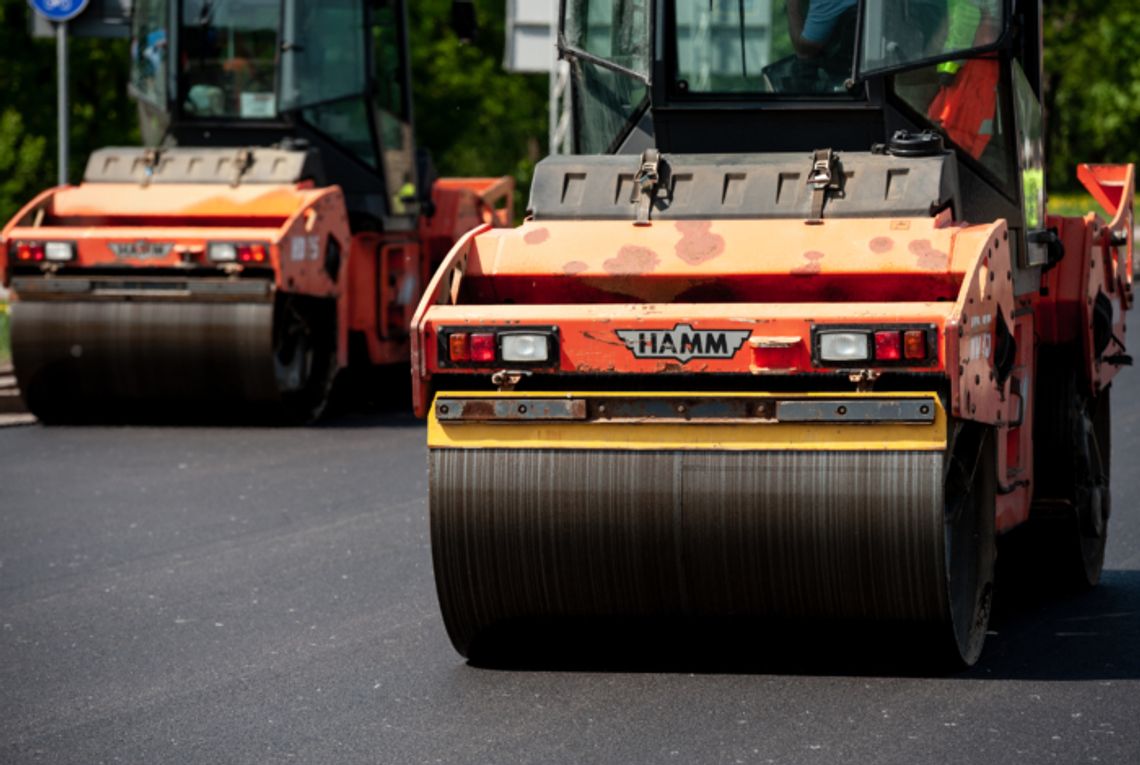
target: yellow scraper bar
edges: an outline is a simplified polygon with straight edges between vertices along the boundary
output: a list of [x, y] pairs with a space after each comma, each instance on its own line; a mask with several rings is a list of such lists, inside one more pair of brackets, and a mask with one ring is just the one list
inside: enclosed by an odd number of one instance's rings
[[[449, 391], [438, 394], [428, 415], [428, 444], [429, 448], [508, 449], [752, 451], [759, 450], [836, 451], [938, 451], [946, 448], [947, 416], [936, 393], [822, 393], [800, 394], [679, 392], [657, 393], [607, 393], [465, 392]], [[771, 404], [772, 417], [699, 418], [643, 416], [635, 418], [599, 416], [597, 402], [618, 400], [634, 406], [667, 400], [697, 402], [696, 412], [701, 402], [715, 402], [720, 399]], [[559, 418], [525, 417], [456, 419], [455, 405], [477, 400], [502, 406], [509, 402], [567, 402], [566, 416]], [[782, 410], [861, 412], [871, 405], [919, 408], [927, 415], [907, 422], [897, 418], [844, 420], [839, 416], [779, 418]]]

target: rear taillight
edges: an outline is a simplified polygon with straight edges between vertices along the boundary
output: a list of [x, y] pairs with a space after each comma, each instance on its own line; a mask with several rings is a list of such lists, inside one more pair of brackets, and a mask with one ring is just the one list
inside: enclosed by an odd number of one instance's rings
[[71, 242], [22, 242], [15, 242], [10, 250], [10, 258], [17, 263], [69, 262], [75, 259], [75, 245]]
[[470, 356], [469, 335], [464, 332], [455, 332], [450, 335], [448, 339], [448, 357], [450, 361], [457, 363], [464, 363], [470, 361]]
[[238, 263], [252, 265], [265, 264], [269, 262], [269, 245], [262, 243], [238, 243], [214, 242], [209, 244], [207, 251], [209, 260], [218, 263]]
[[468, 329], [441, 329], [440, 336], [441, 360], [445, 365], [490, 366], [498, 363], [525, 366], [537, 366], [550, 364], [552, 360], [557, 358], [557, 328], [530, 329], [513, 327], [509, 329], [479, 328], [478, 332]]
[[875, 344], [875, 359], [878, 361], [897, 361], [902, 358], [902, 344], [901, 340], [902, 332], [894, 330], [876, 332], [874, 336]]
[[926, 330], [909, 330], [904, 333], [904, 357], [909, 360], [921, 360], [927, 358], [929, 351], [929, 342]]
[[16, 255], [15, 259], [19, 262], [41, 262], [45, 260], [45, 249], [42, 243], [34, 243], [20, 242], [15, 245]]
[[246, 245], [239, 245], [237, 249], [238, 261], [242, 263], [257, 264], [262, 264], [268, 262], [268, 247], [263, 244], [250, 244]]
[[493, 363], [496, 359], [496, 339], [494, 333], [472, 333], [470, 336], [470, 361], [477, 363]]
[[813, 329], [813, 361], [818, 366], [920, 366], [934, 363], [933, 351], [938, 330], [932, 325], [922, 328], [901, 326], [835, 327], [817, 327]]

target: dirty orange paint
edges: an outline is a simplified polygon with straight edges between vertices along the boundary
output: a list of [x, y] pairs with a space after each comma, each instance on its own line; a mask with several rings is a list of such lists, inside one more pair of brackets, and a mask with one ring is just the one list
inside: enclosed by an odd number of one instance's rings
[[795, 275], [812, 275], [819, 274], [822, 269], [820, 261], [825, 257], [824, 253], [817, 251], [810, 251], [803, 253], [803, 257], [809, 262], [790, 271]]
[[682, 235], [681, 240], [677, 242], [675, 249], [676, 253], [682, 260], [691, 265], [700, 265], [722, 254], [725, 250], [725, 240], [721, 235], [711, 233], [712, 223], [707, 221], [681, 221], [676, 224], [677, 229]]
[[619, 250], [617, 256], [603, 262], [603, 267], [607, 273], [614, 275], [631, 275], [648, 273], [654, 271], [660, 263], [660, 259], [656, 253], [650, 249], [633, 245], [626, 245]]
[[550, 236], [549, 230], [545, 228], [537, 228], [525, 234], [524, 241], [529, 245], [538, 245], [548, 240]]
[[933, 247], [929, 239], [919, 239], [911, 242], [907, 248], [917, 257], [917, 264], [919, 268], [935, 270], [942, 270], [946, 268], [949, 260], [948, 254]]
[[889, 237], [880, 236], [872, 239], [869, 244], [869, 249], [876, 254], [883, 254], [891, 251], [894, 247], [894, 240]]

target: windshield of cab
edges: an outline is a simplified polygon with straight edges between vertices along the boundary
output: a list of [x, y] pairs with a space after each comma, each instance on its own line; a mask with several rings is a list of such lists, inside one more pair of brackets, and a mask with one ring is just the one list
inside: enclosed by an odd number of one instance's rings
[[847, 96], [846, 83], [851, 79], [859, 0], [675, 0], [672, 23], [675, 63], [672, 86], [677, 94], [775, 94], [825, 96]]
[[187, 117], [242, 119], [273, 119], [277, 114], [276, 83], [275, 79], [281, 0], [183, 0], [179, 57], [182, 114]]

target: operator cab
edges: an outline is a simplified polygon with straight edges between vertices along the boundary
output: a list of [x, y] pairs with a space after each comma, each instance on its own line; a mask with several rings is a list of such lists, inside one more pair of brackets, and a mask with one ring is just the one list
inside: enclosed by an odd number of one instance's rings
[[[871, 151], [902, 157], [907, 147], [893, 151], [891, 141], [899, 130], [915, 135], [934, 130], [951, 153], [941, 171], [956, 188], [952, 200], [956, 219], [978, 222], [1006, 218], [1017, 240], [1019, 289], [1040, 283], [1036, 269], [1048, 260], [1045, 246], [1041, 92], [1041, 6], [1035, 0], [565, 0], [559, 49], [571, 68], [574, 146], [578, 154], [640, 154], [650, 148], [672, 155], [735, 155], [735, 161], [720, 157], [717, 163], [810, 161], [813, 152], [832, 148], [850, 166], [865, 161], [878, 168]], [[851, 214], [874, 215], [868, 206], [848, 205]]]
[[135, 0], [133, 12], [130, 91], [139, 103], [143, 138], [147, 146], [236, 147], [307, 144], [319, 154], [327, 179], [342, 186], [355, 218], [386, 229], [413, 226], [418, 205], [416, 156], [413, 139], [404, 1], [392, 0]]

